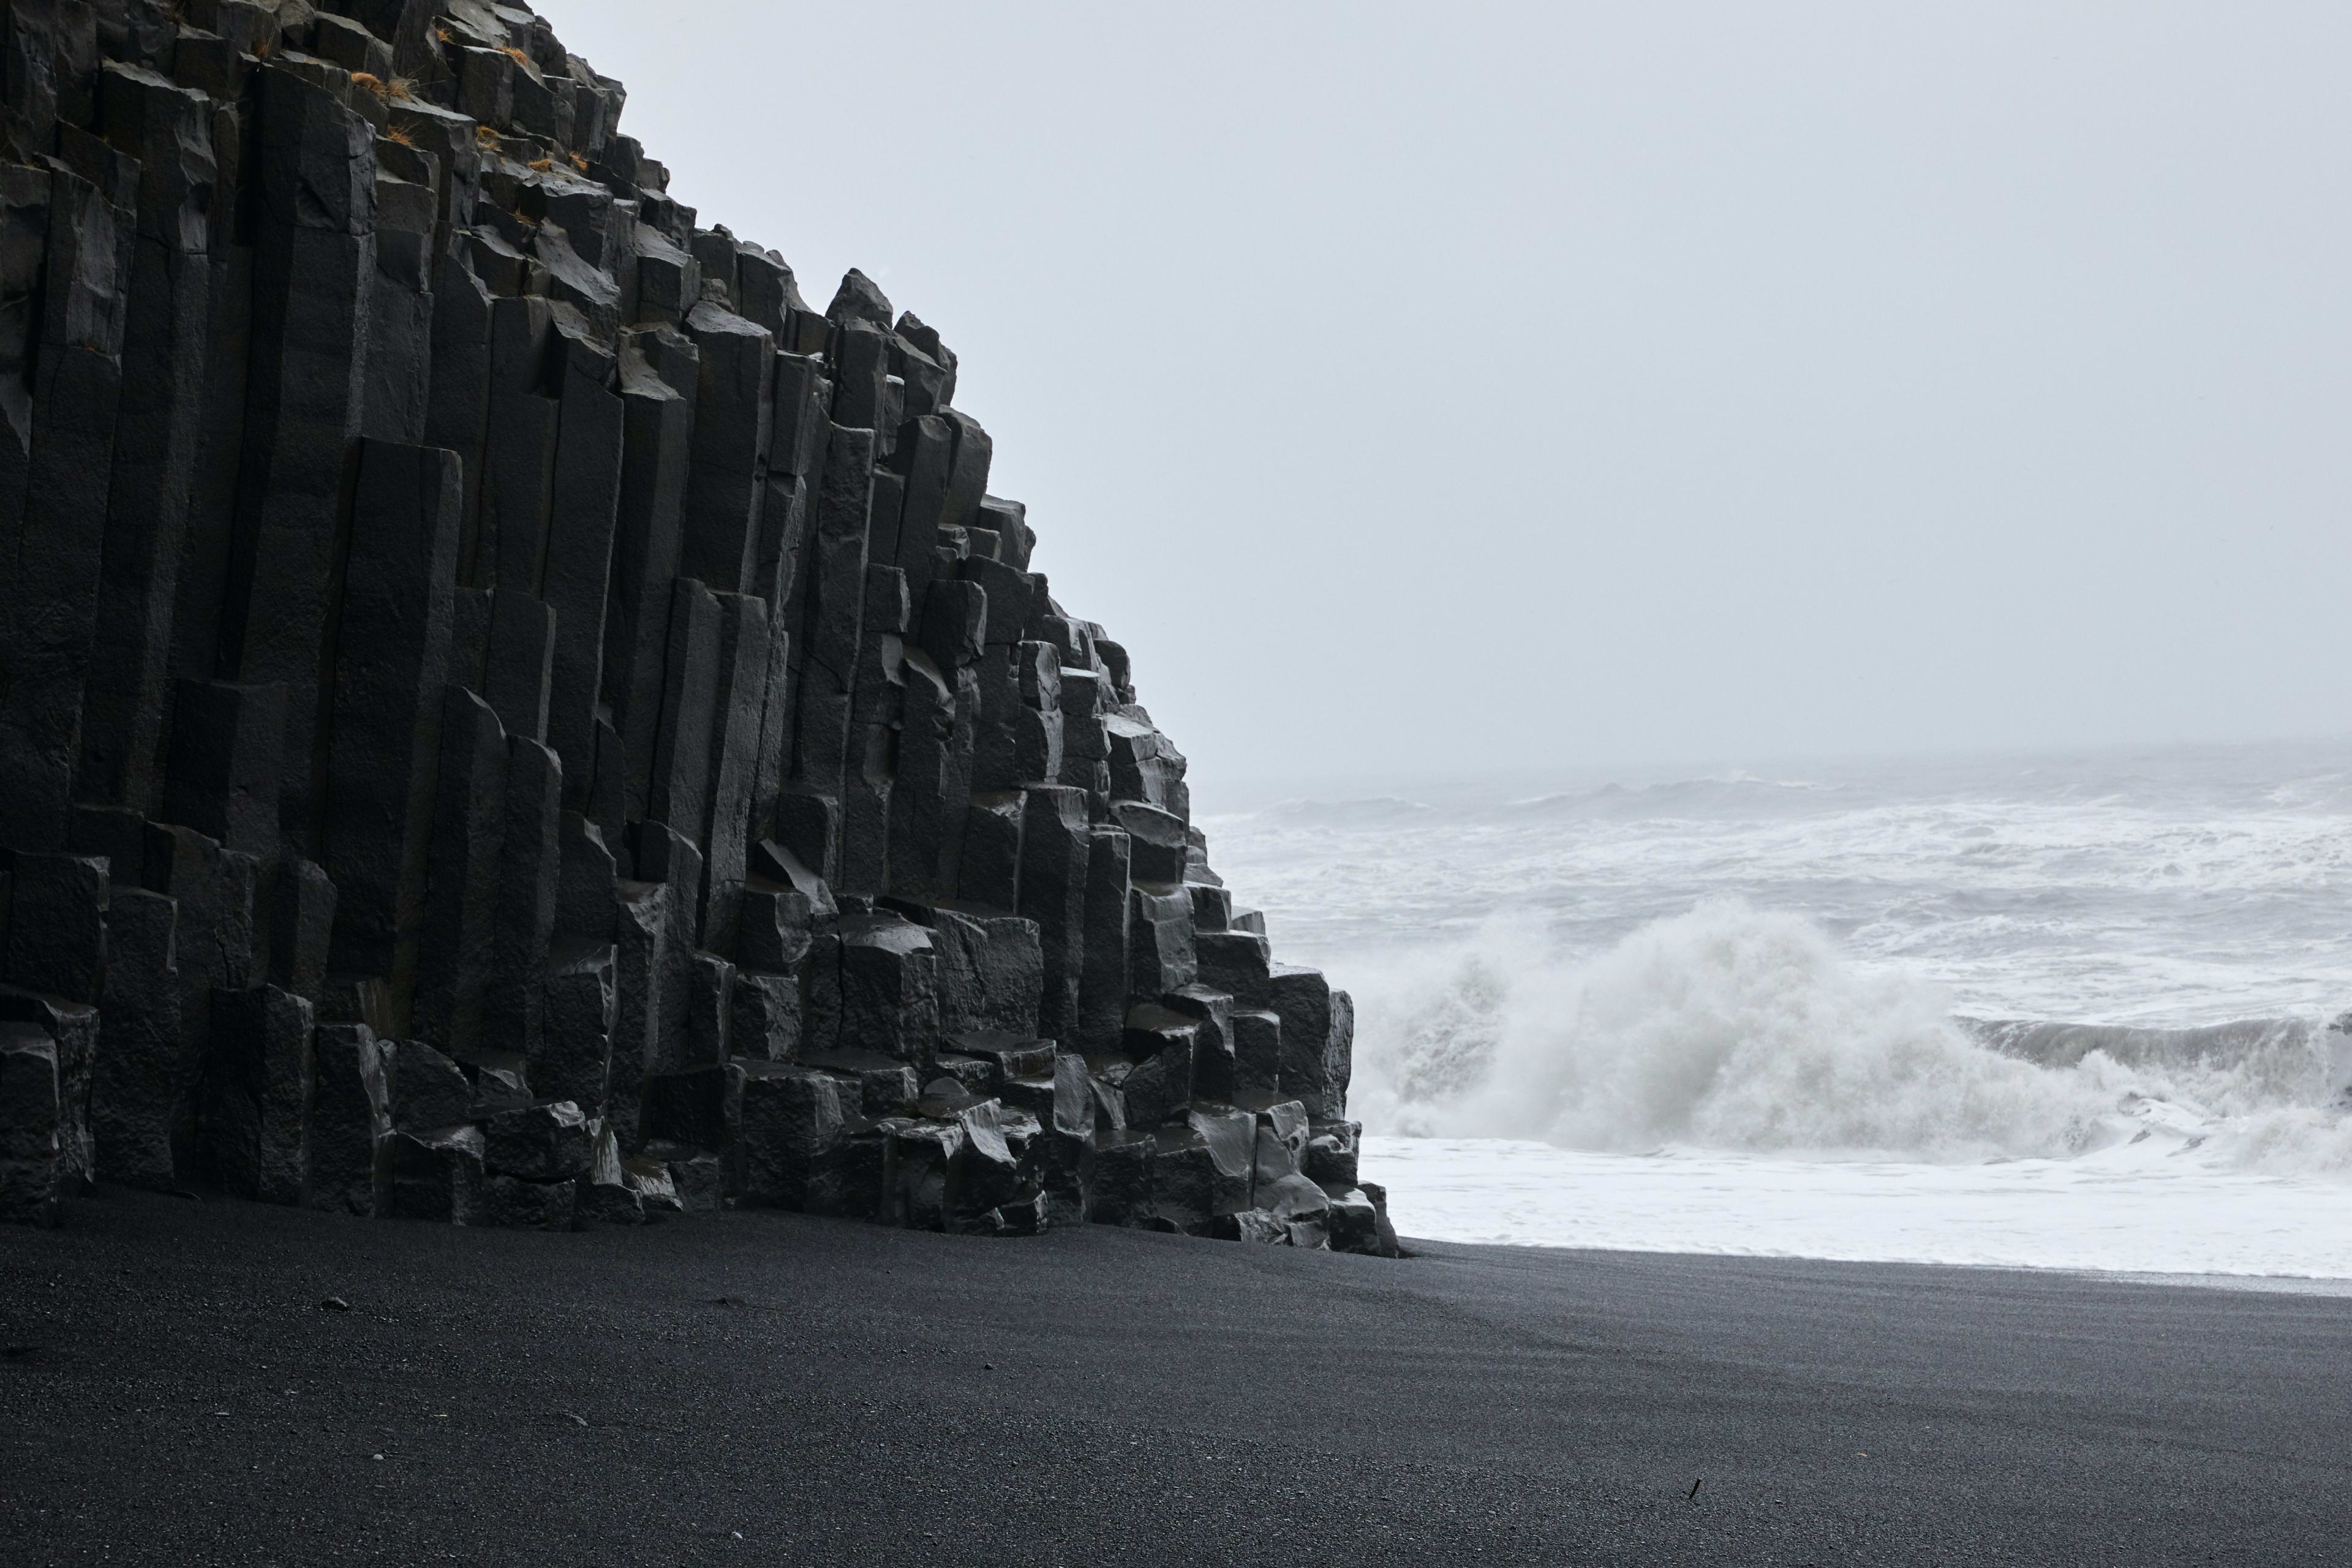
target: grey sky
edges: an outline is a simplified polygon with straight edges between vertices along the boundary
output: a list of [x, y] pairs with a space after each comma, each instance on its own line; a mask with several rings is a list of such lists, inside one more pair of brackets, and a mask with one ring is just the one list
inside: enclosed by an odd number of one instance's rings
[[1130, 647], [1143, 700], [1203, 772], [1228, 778], [2352, 731], [2352, 522], [2351, 9], [2284, 5], [936, 5], [544, 0], [565, 41], [632, 89], [624, 124], [672, 168], [674, 195], [786, 256], [818, 304], [850, 264], [939, 328], [963, 358], [958, 397], [996, 437], [996, 491], [1027, 501], [1057, 597]]

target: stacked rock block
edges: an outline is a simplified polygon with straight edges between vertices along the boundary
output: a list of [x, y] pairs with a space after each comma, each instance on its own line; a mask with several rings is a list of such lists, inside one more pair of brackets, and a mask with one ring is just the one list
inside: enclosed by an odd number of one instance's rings
[[1318, 973], [1272, 963], [1261, 917], [1234, 910], [1190, 822], [1184, 760], [1139, 705], [1124, 650], [1052, 597], [1022, 505], [989, 494], [990, 436], [954, 403], [957, 355], [856, 271], [820, 312], [778, 255], [698, 222], [619, 122], [625, 97], [522, 7], [449, 0], [7, 0], [0, 130], [0, 1208], [38, 1220], [93, 1177], [376, 1215], [555, 1227], [739, 1202], [961, 1231], [1017, 1234], [1083, 1220], [1368, 1251], [1394, 1249], [1345, 1115], [1352, 1013]]

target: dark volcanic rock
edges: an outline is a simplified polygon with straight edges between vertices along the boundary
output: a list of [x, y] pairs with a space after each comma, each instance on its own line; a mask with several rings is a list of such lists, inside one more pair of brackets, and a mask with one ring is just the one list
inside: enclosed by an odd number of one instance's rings
[[1191, 816], [1186, 759], [1139, 705], [1127, 649], [1054, 598], [1023, 503], [990, 494], [994, 440], [956, 401], [961, 361], [942, 333], [853, 270], [819, 311], [784, 258], [679, 205], [663, 167], [618, 128], [626, 98], [526, 7], [454, 0], [99, 0], [11, 8], [0, 122], [0, 1215], [47, 1223], [93, 1178], [472, 1225], [560, 1229], [746, 1201], [992, 1237], [1086, 1220], [1392, 1252], [1381, 1192], [1360, 1186], [1347, 1103], [1353, 1007], [1316, 972], [1276, 963], [1261, 916], [1236, 909]]
[[100, 1002], [99, 1047], [92, 1070], [91, 1121], [98, 1165], [108, 1180], [165, 1191], [176, 1185], [173, 1142], [181, 1018], [179, 970], [175, 953], [176, 901], [141, 888], [112, 889], [107, 920], [109, 946], [105, 989]]
[[391, 1117], [394, 1126], [405, 1131], [443, 1127], [467, 1121], [473, 1111], [474, 1088], [456, 1061], [420, 1041], [399, 1041], [390, 1049]]
[[1038, 922], [1025, 918], [997, 915], [971, 915], [941, 909], [931, 928], [938, 954], [941, 1035], [950, 1038], [975, 1031], [1021, 1032], [1036, 1027], [1045, 981]]
[[572, 1101], [559, 1100], [502, 1111], [484, 1121], [484, 1167], [488, 1173], [539, 1182], [564, 1182], [586, 1176], [590, 1171], [596, 1129]]
[[108, 964], [109, 860], [65, 854], [22, 851], [14, 856], [10, 869], [5, 976], [10, 984], [85, 1003], [98, 1003], [104, 986]]
[[312, 1009], [308, 1000], [272, 984], [246, 990], [215, 992], [212, 1004], [212, 1048], [206, 1068], [199, 1131], [201, 1165], [205, 1174], [234, 1194], [290, 1205], [306, 1200], [310, 1181], [309, 1126], [313, 1089]]
[[388, 1177], [389, 1140], [392, 1134], [389, 1067], [394, 1052], [362, 1024], [324, 1024], [317, 1028], [314, 1044], [314, 1085], [310, 1116], [310, 1204], [319, 1208], [365, 1215], [377, 1213]]
[[79, 1194], [94, 1176], [94, 1149], [87, 1123], [91, 1063], [98, 1043], [97, 1009], [0, 988], [0, 1217], [45, 1225], [57, 1222], [62, 1201]]

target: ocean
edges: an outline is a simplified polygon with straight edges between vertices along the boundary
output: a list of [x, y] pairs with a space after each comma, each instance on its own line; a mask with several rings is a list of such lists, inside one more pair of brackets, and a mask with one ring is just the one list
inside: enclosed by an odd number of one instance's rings
[[1358, 1004], [1352, 1114], [1365, 1123], [1364, 1177], [1388, 1185], [1393, 1220], [1407, 1236], [1475, 1242], [1997, 1265], [2278, 1282], [2352, 1281], [2352, 740], [2339, 742], [1833, 763], [1736, 771], [1664, 770], [1344, 784], [1198, 798], [1194, 813], [1238, 904], [1265, 910], [1279, 958], [1320, 965]]

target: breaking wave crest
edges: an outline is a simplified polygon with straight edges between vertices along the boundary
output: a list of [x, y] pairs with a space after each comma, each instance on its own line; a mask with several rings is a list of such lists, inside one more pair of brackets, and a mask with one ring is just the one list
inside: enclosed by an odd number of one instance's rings
[[2308, 1020], [2263, 1020], [2207, 1029], [2163, 1030], [1957, 1019], [1939, 990], [1909, 973], [1862, 968], [1809, 921], [1723, 899], [1643, 927], [1594, 960], [1565, 964], [1521, 922], [1492, 920], [1469, 942], [1354, 976], [1359, 1010], [1357, 1112], [1372, 1131], [1456, 1137], [1535, 1138], [1570, 1149], [1641, 1152], [1670, 1144], [1760, 1153], [1839, 1154], [1943, 1162], [2072, 1156], [2158, 1136], [2177, 1151], [2279, 1173], [2352, 1169], [2352, 1124], [2340, 1098], [2352, 1068], [2345, 1036]]

